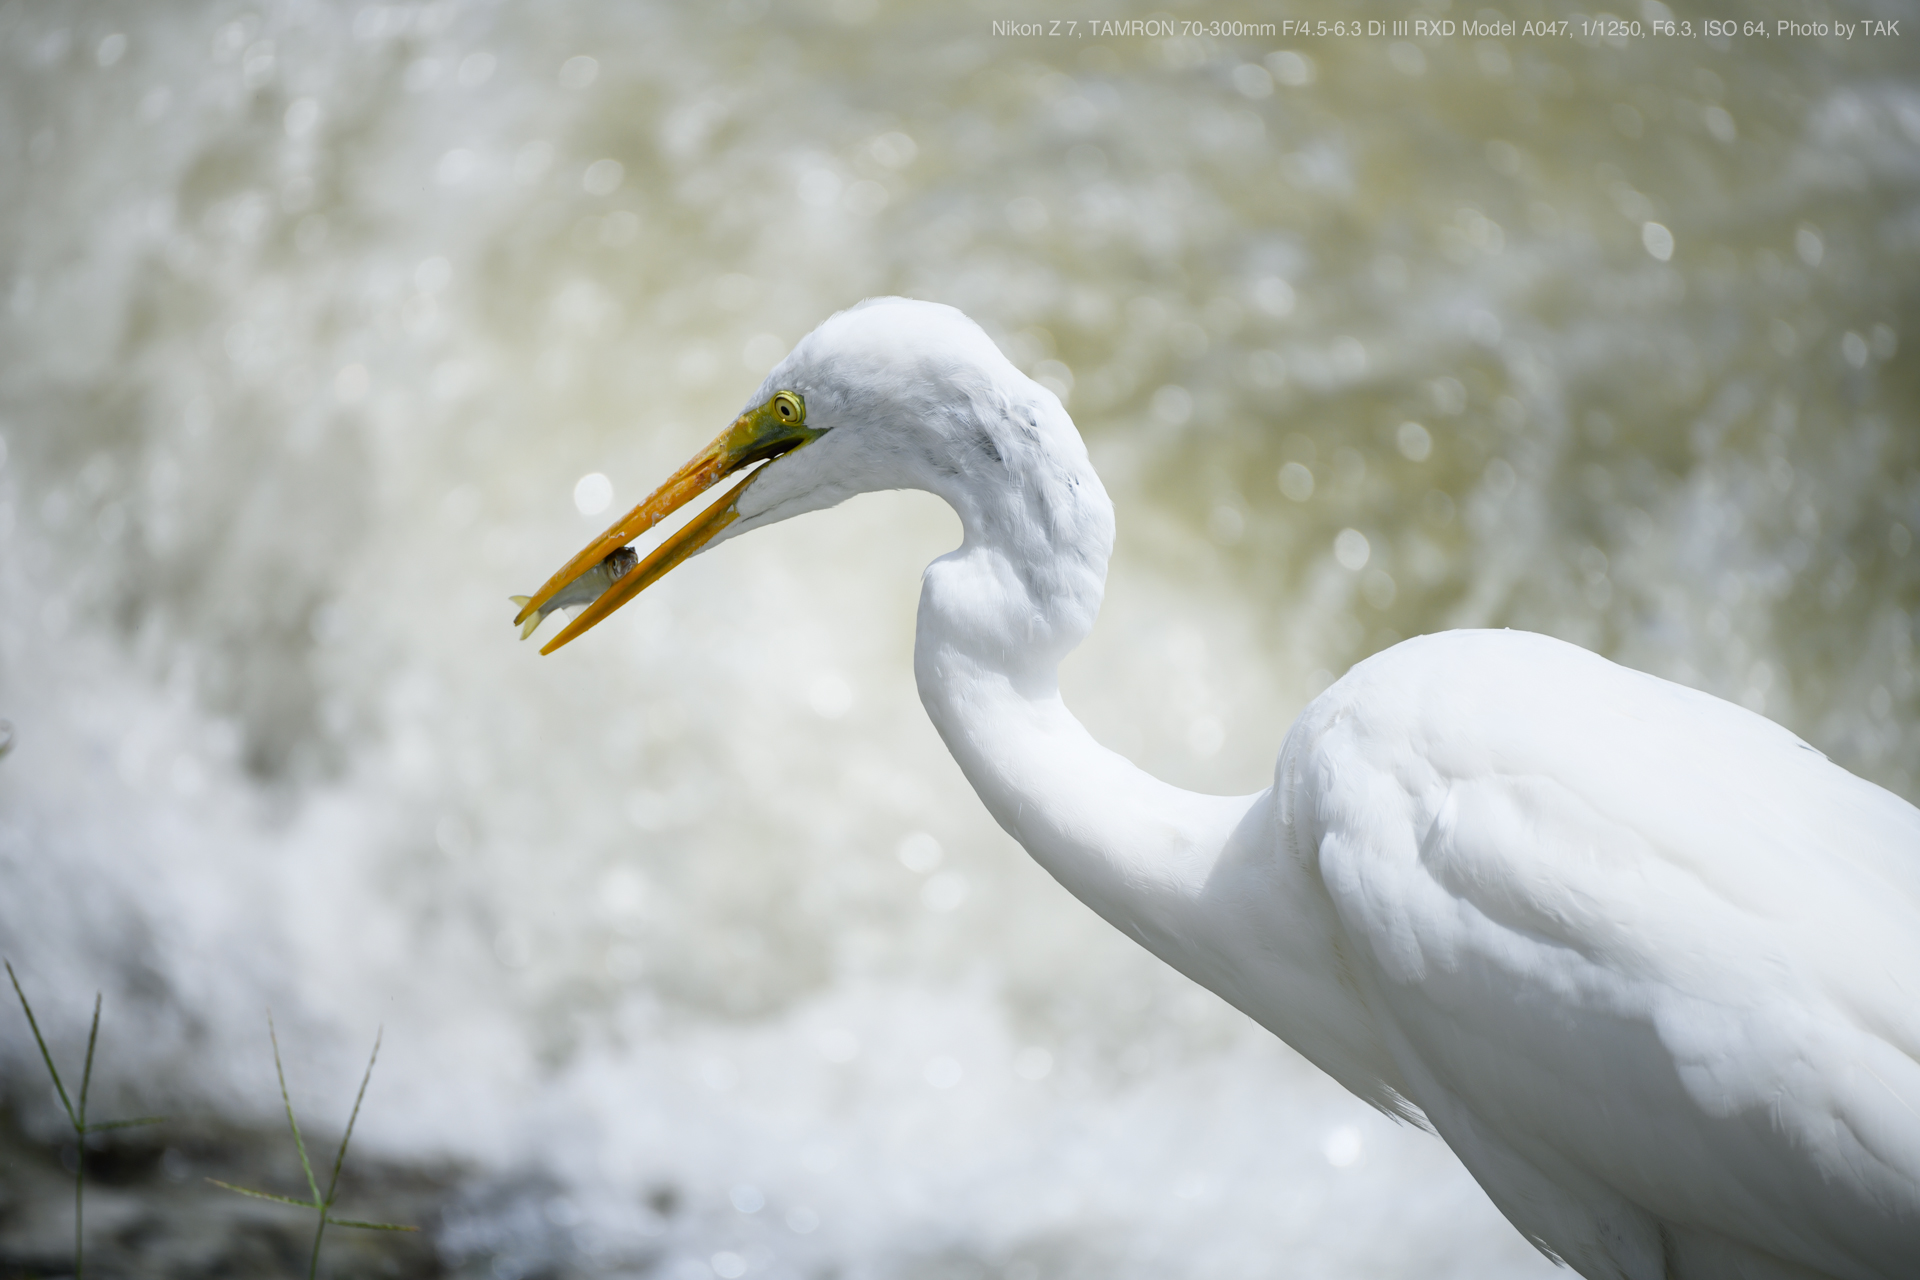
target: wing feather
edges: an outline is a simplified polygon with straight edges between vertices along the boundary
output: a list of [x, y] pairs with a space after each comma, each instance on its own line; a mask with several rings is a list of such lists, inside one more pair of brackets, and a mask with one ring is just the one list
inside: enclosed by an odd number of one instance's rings
[[[1359, 666], [1306, 712], [1305, 785], [1323, 878], [1414, 1095], [1451, 1142], [1447, 1116], [1551, 1178], [1607, 1189], [1666, 1225], [1716, 1234], [1835, 1276], [1913, 1274], [1920, 1246], [1920, 810], [1831, 764], [1783, 728], [1729, 703], [1616, 666], [1575, 647], [1522, 632], [1462, 632], [1407, 642]], [[1504, 1209], [1524, 1189], [1487, 1186]]]

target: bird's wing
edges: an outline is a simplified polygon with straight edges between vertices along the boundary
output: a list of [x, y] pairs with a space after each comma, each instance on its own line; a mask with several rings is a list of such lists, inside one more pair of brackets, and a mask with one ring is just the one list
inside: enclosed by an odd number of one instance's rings
[[1616, 666], [1574, 647], [1523, 633], [1479, 631], [1411, 641], [1363, 664], [1308, 709], [1298, 795], [1308, 801], [1324, 879], [1417, 1100], [1510, 1216], [1528, 1216], [1529, 1187], [1495, 1185], [1540, 1176], [1560, 1190], [1540, 1201], [1537, 1236], [1578, 1230], [1551, 1220], [1567, 1201], [1614, 1195], [1678, 1229], [1703, 1230], [1839, 1275], [1911, 1274], [1920, 1253], [1920, 810], [1833, 765], [1779, 726], [1723, 701]]

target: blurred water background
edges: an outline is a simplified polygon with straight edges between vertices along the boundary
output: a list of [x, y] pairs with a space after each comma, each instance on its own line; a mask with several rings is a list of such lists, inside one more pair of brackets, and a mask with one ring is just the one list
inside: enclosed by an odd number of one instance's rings
[[[63, 1060], [79, 1061], [90, 994], [106, 992], [94, 1114], [173, 1113], [153, 1137], [177, 1207], [208, 1173], [183, 1136], [214, 1123], [270, 1136], [279, 1116], [263, 1013], [275, 1010], [296, 1107], [331, 1142], [378, 1024], [387, 1038], [355, 1139], [363, 1159], [430, 1178], [436, 1264], [465, 1277], [1518, 1277], [1550, 1274], [1435, 1140], [1381, 1119], [1075, 904], [987, 820], [921, 714], [908, 670], [918, 569], [957, 540], [957, 522], [925, 495], [881, 495], [723, 546], [551, 659], [516, 641], [507, 594], [529, 590], [733, 417], [767, 368], [811, 325], [868, 294], [901, 293], [957, 304], [1068, 402], [1118, 505], [1120, 539], [1103, 623], [1064, 674], [1069, 701], [1103, 739], [1174, 782], [1219, 793], [1260, 789], [1290, 717], [1347, 665], [1405, 636], [1458, 625], [1532, 627], [1765, 712], [1857, 772], [1912, 799], [1920, 782], [1914, 635], [1920, 611], [1920, 36], [1705, 37], [1702, 20], [1903, 18], [1893, 2], [1621, 8], [1612, 27], [1549, 4], [1301, 4], [1082, 12], [897, 3], [9, 3], [0, 6], [0, 712], [15, 728], [0, 774], [0, 937]], [[1573, 20], [1567, 35], [1100, 34], [1089, 22], [1393, 21]], [[5, 1098], [28, 1144], [56, 1142], [59, 1116], [22, 1018], [0, 1009]], [[128, 1259], [163, 1230], [140, 1189], [102, 1189], [100, 1220]], [[32, 1224], [3, 1172], [8, 1247], [58, 1258], [64, 1217]], [[993, 23], [1058, 19], [1078, 34], [994, 35]]]

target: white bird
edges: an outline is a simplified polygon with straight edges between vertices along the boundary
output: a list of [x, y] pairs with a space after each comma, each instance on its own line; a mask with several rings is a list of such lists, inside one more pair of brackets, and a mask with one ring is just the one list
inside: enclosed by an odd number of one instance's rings
[[1535, 633], [1463, 630], [1411, 639], [1361, 662], [1307, 706], [1285, 736], [1272, 787], [1253, 796], [1215, 797], [1169, 787], [1096, 742], [1061, 702], [1057, 665], [1089, 632], [1102, 598], [1114, 527], [1111, 504], [1058, 397], [1021, 374], [970, 319], [950, 307], [888, 297], [827, 319], [774, 369], [731, 428], [525, 602], [520, 623], [667, 514], [730, 473], [769, 459], [607, 589], [541, 652], [568, 642], [698, 549], [872, 489], [926, 489], [955, 508], [965, 540], [925, 570], [913, 661], [923, 705], [996, 821], [1070, 892], [1165, 961], [1234, 1004], [1371, 1105], [1439, 1133], [1511, 1222], [1542, 1251], [1594, 1280], [1882, 1280], [1920, 1276], [1920, 809], [1842, 769], [1764, 717]]

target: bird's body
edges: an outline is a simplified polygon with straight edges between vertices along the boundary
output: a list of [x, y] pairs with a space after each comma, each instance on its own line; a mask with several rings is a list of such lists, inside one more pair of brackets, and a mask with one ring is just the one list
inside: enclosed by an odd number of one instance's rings
[[1608, 662], [1573, 646], [1526, 633], [1456, 632], [1409, 641], [1362, 664], [1308, 708], [1293, 728], [1276, 777], [1276, 845], [1311, 851], [1354, 974], [1399, 1075], [1394, 1087], [1414, 1100], [1516, 1226], [1591, 1276], [1890, 1276], [1920, 1273], [1920, 810], [1842, 770], [1760, 715]]
[[[1239, 1007], [1369, 1103], [1437, 1130], [1514, 1224], [1544, 1249], [1595, 1280], [1882, 1280], [1920, 1274], [1920, 809], [1848, 773], [1763, 717], [1542, 636], [1504, 631], [1452, 632], [1410, 640], [1365, 660], [1309, 705], [1285, 736], [1272, 788], [1250, 797], [1199, 796], [1164, 784], [1095, 742], [1059, 699], [1057, 665], [1094, 623], [1113, 539], [1112, 508], [1060, 401], [1016, 371], [973, 324], [951, 308], [888, 298], [839, 314], [807, 337], [769, 377], [741, 423], [682, 475], [717, 473], [712, 458], [783, 452], [661, 551], [580, 629], [705, 544], [876, 488], [923, 488], [945, 498], [961, 517], [964, 543], [926, 571], [915, 648], [916, 681], [930, 717], [990, 812], [1063, 886], [1157, 955]], [[665, 513], [645, 504], [551, 582], [524, 617], [615, 546]], [[799, 407], [784, 434], [769, 423], [780, 395]]]

